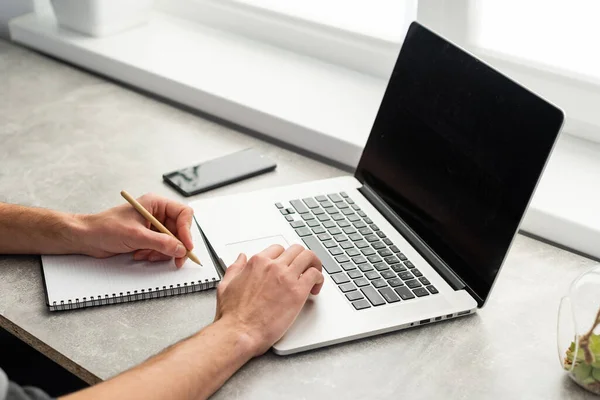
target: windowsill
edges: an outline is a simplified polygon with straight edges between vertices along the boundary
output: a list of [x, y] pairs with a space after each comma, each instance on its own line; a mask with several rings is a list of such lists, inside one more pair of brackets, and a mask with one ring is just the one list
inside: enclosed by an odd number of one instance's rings
[[[167, 15], [155, 13], [147, 25], [117, 35], [99, 39], [86, 37], [57, 27], [53, 18], [30, 14], [11, 21], [10, 29], [13, 40], [85, 68], [241, 125], [348, 166], [356, 166], [370, 130], [386, 86], [386, 81], [264, 44]], [[600, 176], [600, 145], [564, 134], [557, 145], [525, 219], [523, 229], [540, 237], [600, 258], [600, 213], [595, 213], [600, 200], [600, 190], [594, 187]]]

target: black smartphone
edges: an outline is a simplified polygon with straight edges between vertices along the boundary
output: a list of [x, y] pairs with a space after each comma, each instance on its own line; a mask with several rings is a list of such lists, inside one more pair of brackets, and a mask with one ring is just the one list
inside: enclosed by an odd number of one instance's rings
[[201, 164], [164, 174], [163, 175], [163, 180], [184, 196], [191, 196], [235, 182], [267, 172], [274, 170], [276, 167], [276, 163], [253, 149], [247, 149], [242, 151], [219, 158], [207, 161]]

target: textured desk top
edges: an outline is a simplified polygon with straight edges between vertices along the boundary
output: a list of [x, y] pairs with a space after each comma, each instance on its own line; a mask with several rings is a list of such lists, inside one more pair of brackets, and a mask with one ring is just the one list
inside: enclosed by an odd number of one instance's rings
[[[161, 173], [252, 146], [278, 161], [278, 171], [205, 194], [209, 196], [343, 175], [342, 171], [157, 101], [0, 40], [0, 201], [47, 207], [74, 212], [94, 212], [121, 203], [119, 191], [125, 188], [136, 196], [149, 191], [180, 198], [162, 183]], [[363, 399], [368, 398], [517, 398], [540, 399], [588, 398], [588, 394], [569, 381], [559, 367], [555, 341], [557, 307], [571, 280], [597, 263], [524, 237], [518, 236], [487, 306], [474, 316], [390, 334], [287, 357], [268, 354], [249, 363], [216, 394], [216, 398], [268, 399], [327, 398]], [[106, 379], [138, 363], [210, 323], [214, 315], [215, 291], [169, 298], [53, 314], [46, 310], [38, 256], [0, 256], [0, 325], [90, 383]]]

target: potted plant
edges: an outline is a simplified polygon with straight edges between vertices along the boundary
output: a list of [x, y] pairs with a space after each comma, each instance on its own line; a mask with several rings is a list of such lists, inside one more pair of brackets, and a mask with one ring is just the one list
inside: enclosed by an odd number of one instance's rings
[[113, 34], [142, 24], [147, 22], [153, 1], [151, 0], [50, 0], [59, 25], [88, 35], [98, 37]]

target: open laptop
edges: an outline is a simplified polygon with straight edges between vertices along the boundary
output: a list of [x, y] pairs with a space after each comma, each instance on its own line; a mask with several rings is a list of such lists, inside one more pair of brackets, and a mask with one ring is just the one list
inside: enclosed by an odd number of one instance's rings
[[196, 217], [214, 251], [224, 265], [230, 265], [241, 251], [250, 256], [275, 243], [287, 246], [297, 242], [313, 250], [322, 261], [326, 281], [321, 294], [310, 298], [292, 327], [274, 346], [275, 353], [288, 354], [382, 333], [467, 315], [485, 304], [565, 119], [562, 111], [461, 49], [415, 22], [409, 29], [354, 177], [344, 177], [203, 200], [192, 203]]

